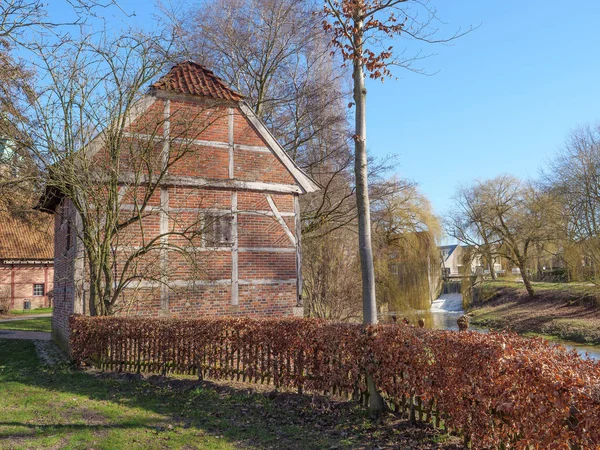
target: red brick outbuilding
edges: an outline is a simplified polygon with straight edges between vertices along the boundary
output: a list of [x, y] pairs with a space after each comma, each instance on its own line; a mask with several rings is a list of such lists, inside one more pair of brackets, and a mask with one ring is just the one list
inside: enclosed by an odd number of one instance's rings
[[53, 225], [44, 214], [40, 216], [32, 215], [21, 218], [4, 211], [0, 215], [0, 302], [6, 302], [11, 310], [21, 310], [27, 307], [32, 309], [52, 306], [53, 272]]

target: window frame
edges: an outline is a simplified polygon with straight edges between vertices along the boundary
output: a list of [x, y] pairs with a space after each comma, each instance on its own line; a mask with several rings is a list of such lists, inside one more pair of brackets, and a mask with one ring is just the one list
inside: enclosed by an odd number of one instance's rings
[[203, 219], [203, 245], [208, 248], [225, 247], [229, 247], [233, 245], [233, 213], [213, 213], [209, 212], [204, 214]]
[[[33, 286], [33, 297], [42, 297], [46, 295], [45, 284], [46, 283], [34, 283]], [[36, 287], [38, 287], [41, 286], [41, 290], [42, 294], [37, 294], [36, 291]]]

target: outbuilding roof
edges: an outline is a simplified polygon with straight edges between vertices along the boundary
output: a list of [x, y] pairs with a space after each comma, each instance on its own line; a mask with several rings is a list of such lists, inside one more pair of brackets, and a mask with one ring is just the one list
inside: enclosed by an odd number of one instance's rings
[[187, 61], [174, 65], [170, 71], [156, 82], [151, 85], [152, 89], [174, 92], [183, 94], [196, 95], [225, 100], [240, 101], [245, 97], [230, 88], [210, 70], [192, 61]]
[[54, 256], [54, 241], [53, 237], [54, 233], [53, 225], [54, 221], [46, 215], [42, 214], [29, 214], [27, 218], [18, 218], [6, 211], [0, 211], [0, 259], [52, 260]]

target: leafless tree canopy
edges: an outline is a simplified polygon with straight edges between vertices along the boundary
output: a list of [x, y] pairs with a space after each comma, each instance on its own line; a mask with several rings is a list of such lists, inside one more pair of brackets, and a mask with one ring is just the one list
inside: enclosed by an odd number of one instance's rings
[[[526, 182], [507, 175], [488, 180], [479, 180], [458, 188], [454, 198], [453, 209], [445, 216], [444, 225], [447, 233], [460, 242], [474, 247], [476, 252], [488, 262], [495, 257], [505, 258], [511, 265], [519, 268], [529, 293], [533, 296], [533, 287], [530, 282], [532, 274], [543, 280], [545, 267], [561, 269], [558, 273], [549, 275], [565, 281], [584, 280], [599, 283], [600, 255], [599, 225], [600, 217], [600, 126], [588, 126], [574, 130], [556, 156], [542, 169], [540, 179], [536, 182]], [[490, 264], [490, 273], [495, 273]]]
[[564, 261], [571, 271], [572, 279], [585, 279], [598, 283], [600, 264], [600, 148], [600, 125], [577, 128], [568, 137], [560, 152], [549, 164], [542, 174], [544, 190], [556, 202], [554, 222], [558, 248], [563, 252]]
[[488, 207], [479, 192], [477, 185], [465, 185], [458, 188], [453, 198], [453, 210], [445, 217], [444, 226], [447, 234], [461, 243], [473, 248], [472, 256], [478, 255], [482, 257], [486, 263], [492, 279], [496, 279], [494, 264], [495, 257], [499, 254], [497, 250], [501, 241], [492, 228], [487, 225], [488, 219]]
[[346, 225], [354, 219], [353, 192], [350, 166], [352, 158], [347, 118], [347, 74], [329, 51], [327, 38], [314, 14], [317, 5], [310, 1], [205, 0], [198, 6], [174, 19], [182, 32], [182, 45], [189, 53], [190, 57], [212, 68], [228, 83], [247, 96], [247, 102], [297, 163], [324, 187], [319, 193], [303, 200], [303, 231], [324, 233]]
[[485, 255], [501, 255], [519, 269], [529, 295], [533, 298], [534, 292], [531, 282], [530, 266], [534, 251], [553, 238], [551, 226], [554, 215], [554, 208], [551, 199], [542, 191], [532, 184], [508, 175], [503, 175], [493, 179], [476, 181], [471, 186], [460, 188], [455, 198], [454, 212], [446, 222], [446, 227], [450, 235], [467, 244], [478, 246]]
[[[158, 235], [144, 231], [148, 220], [161, 212], [151, 201], [172, 166], [195, 150], [188, 142], [212, 123], [221, 110], [207, 106], [208, 113], [196, 118], [174, 113], [169, 117], [158, 116], [147, 124], [141, 137], [129, 132], [130, 118], [134, 116], [150, 83], [158, 78], [178, 55], [173, 52], [171, 34], [159, 30], [152, 34], [129, 31], [120, 34], [100, 33], [64, 40], [51, 46], [32, 41], [28, 47], [37, 61], [37, 69], [27, 87], [15, 86], [17, 111], [25, 111], [23, 119], [11, 115], [5, 136], [25, 153], [44, 177], [37, 187], [44, 188], [49, 201], [54, 197], [68, 199], [75, 213], [69, 214], [60, 206], [58, 211], [61, 227], [66, 227], [69, 242], [80, 242], [81, 248], [75, 259], [85, 262], [84, 270], [89, 281], [88, 309], [93, 314], [110, 314], [129, 306], [122, 295], [142, 280], [160, 282], [166, 278], [165, 268], [157, 263], [165, 251], [180, 253], [193, 270], [202, 270], [201, 257], [195, 252], [204, 236], [203, 229], [213, 226], [200, 214], [195, 220], [170, 217], [170, 228]], [[167, 139], [177, 140], [177, 145], [169, 145], [160, 129], [165, 120], [177, 125]]]

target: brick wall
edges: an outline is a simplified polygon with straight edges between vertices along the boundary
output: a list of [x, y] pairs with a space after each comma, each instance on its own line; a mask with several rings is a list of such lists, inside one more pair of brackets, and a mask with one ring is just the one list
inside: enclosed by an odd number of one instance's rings
[[[69, 330], [68, 325], [68, 317], [74, 313], [75, 287], [74, 279], [75, 245], [75, 232], [68, 227], [74, 227], [75, 219], [70, 202], [67, 198], [57, 209], [55, 214], [54, 253], [54, 302], [52, 322], [53, 338], [63, 348], [68, 349]], [[67, 236], [71, 236], [68, 244]]]
[[[10, 297], [11, 305], [11, 309], [19, 310], [23, 309], [24, 300], [30, 301], [32, 309], [51, 306], [51, 296], [53, 289], [53, 268], [51, 264], [45, 265], [23, 264], [8, 264], [0, 266], [0, 295]], [[34, 284], [44, 284], [44, 295], [40, 296], [34, 295]]]

